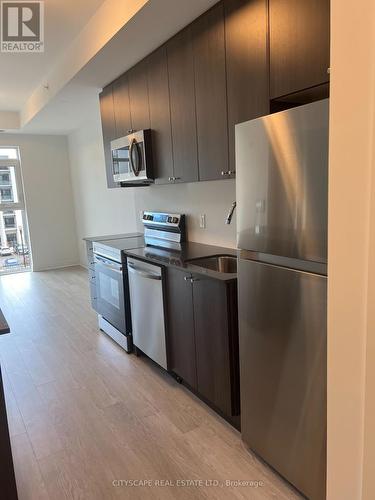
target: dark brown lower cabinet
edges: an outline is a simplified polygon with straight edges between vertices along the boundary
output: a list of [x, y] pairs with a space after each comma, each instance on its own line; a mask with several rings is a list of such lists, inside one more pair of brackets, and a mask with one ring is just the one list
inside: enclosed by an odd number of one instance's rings
[[168, 267], [167, 276], [168, 338], [170, 365], [170, 369], [178, 376], [209, 404], [229, 419], [239, 413], [239, 371], [237, 305], [237, 281], [225, 282], [197, 274], [193, 275]]
[[193, 295], [192, 286], [190, 281], [191, 275], [172, 268], [168, 268], [167, 273], [167, 285], [166, 292], [167, 296], [168, 322], [168, 340], [169, 362], [170, 370], [183, 379], [191, 388], [195, 389], [197, 385], [196, 370], [193, 305]]
[[227, 415], [235, 415], [238, 411], [236, 388], [238, 389], [237, 381], [231, 374], [235, 375], [235, 366], [238, 361], [237, 330], [232, 328], [233, 324], [233, 316], [237, 314], [237, 302], [231, 303], [236, 297], [236, 293], [230, 293], [230, 287], [221, 281], [201, 276], [193, 276], [193, 295], [197, 378], [197, 392]]

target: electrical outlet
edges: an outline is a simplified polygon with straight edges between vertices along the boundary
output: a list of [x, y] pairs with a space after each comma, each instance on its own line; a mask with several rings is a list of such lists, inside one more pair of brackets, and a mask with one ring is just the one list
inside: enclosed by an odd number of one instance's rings
[[200, 217], [200, 227], [201, 229], [205, 229], [206, 227], [206, 214], [201, 214]]

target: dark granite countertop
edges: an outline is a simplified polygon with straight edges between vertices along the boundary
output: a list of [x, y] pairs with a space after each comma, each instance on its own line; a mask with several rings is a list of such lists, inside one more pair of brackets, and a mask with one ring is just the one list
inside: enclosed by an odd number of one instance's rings
[[203, 244], [192, 242], [187, 242], [181, 244], [181, 251], [169, 249], [165, 249], [149, 246], [126, 250], [124, 252], [127, 256], [137, 258], [149, 262], [153, 262], [160, 265], [170, 266], [187, 272], [204, 275], [223, 281], [237, 280], [237, 273], [225, 273], [203, 268], [189, 261], [196, 259], [218, 255], [230, 255], [237, 256], [237, 250], [229, 248]]
[[[200, 274], [224, 281], [228, 281], [237, 279], [237, 273], [225, 273], [203, 268], [194, 264], [191, 260], [218, 255], [230, 255], [237, 256], [237, 249], [229, 248], [214, 245], [210, 245], [193, 242], [185, 242], [181, 244], [181, 251], [151, 246], [144, 246], [143, 233], [127, 233], [125, 234], [91, 237], [84, 238], [85, 241], [96, 242], [100, 242], [121, 251], [125, 255], [161, 265], [174, 267], [192, 273]], [[135, 241], [126, 241], [131, 237]], [[128, 247], [134, 244], [133, 248]]]
[[10, 329], [8, 324], [0, 308], [0, 335], [10, 333]]

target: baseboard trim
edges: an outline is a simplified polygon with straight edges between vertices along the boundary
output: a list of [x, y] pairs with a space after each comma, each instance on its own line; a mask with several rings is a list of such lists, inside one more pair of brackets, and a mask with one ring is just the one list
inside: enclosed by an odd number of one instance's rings
[[76, 263], [74, 264], [70, 264], [66, 265], [58, 266], [47, 267], [39, 269], [34, 269], [31, 271], [36, 272], [40, 272], [54, 270], [69, 268], [74, 267], [82, 267], [81, 263]]

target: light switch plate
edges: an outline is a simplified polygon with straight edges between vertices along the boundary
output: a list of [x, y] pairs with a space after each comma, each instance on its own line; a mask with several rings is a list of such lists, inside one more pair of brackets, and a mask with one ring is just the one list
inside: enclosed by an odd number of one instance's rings
[[201, 214], [200, 217], [200, 227], [201, 229], [205, 229], [206, 227], [206, 214]]

